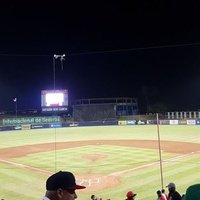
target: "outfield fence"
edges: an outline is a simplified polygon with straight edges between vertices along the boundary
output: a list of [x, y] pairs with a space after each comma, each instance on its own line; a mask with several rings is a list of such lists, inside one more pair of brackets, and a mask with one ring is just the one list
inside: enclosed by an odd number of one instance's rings
[[[61, 118], [56, 118], [49, 123], [49, 120], [46, 120], [46, 123], [38, 123], [41, 122], [36, 120], [32, 120], [32, 124], [30, 120], [31, 119], [27, 119], [23, 118], [23, 120], [21, 119], [16, 120], [6, 119], [2, 121], [6, 123], [3, 123], [0, 127], [0, 131], [22, 130], [36, 129], [51, 128], [53, 128], [72, 127], [95, 126], [117, 126], [115, 125], [121, 126], [142, 125], [155, 125], [157, 124], [157, 120], [123, 120], [103, 121], [97, 121], [77, 122], [61, 122], [63, 121], [59, 119]], [[158, 123], [160, 125], [200, 125], [200, 119], [179, 119], [181, 120], [174, 119], [168, 120], [164, 119], [166, 120], [159, 120]]]

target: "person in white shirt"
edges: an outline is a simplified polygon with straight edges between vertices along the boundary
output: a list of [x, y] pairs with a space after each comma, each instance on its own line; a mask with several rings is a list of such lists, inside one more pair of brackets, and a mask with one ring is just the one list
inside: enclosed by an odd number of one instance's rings
[[81, 185], [77, 185], [75, 179], [74, 175], [70, 172], [64, 171], [60, 171], [52, 175], [47, 179], [46, 184], [46, 192], [44, 198], [43, 196], [43, 200], [73, 200], [77, 198], [77, 194], [76, 194], [75, 190], [79, 189], [83, 189], [87, 187]]

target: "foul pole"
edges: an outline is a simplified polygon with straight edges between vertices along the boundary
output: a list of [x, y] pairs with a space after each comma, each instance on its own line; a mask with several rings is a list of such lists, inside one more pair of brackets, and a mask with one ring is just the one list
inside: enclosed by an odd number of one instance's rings
[[164, 188], [163, 183], [163, 177], [162, 162], [161, 148], [160, 141], [160, 137], [159, 124], [159, 120], [158, 113], [156, 114], [157, 124], [157, 130], [158, 138], [159, 152], [159, 156], [160, 170], [161, 180], [161, 184], [162, 190]]

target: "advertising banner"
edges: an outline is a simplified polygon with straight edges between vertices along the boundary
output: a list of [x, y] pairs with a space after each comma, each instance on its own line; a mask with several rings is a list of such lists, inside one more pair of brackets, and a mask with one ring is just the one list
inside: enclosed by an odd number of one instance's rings
[[18, 126], [14, 126], [14, 130], [21, 130], [21, 126], [19, 124]]
[[126, 124], [129, 125], [136, 125], [137, 124], [136, 120], [129, 120], [129, 122], [128, 120]]
[[196, 120], [196, 125], [200, 125], [200, 120]]
[[27, 125], [22, 125], [21, 128], [23, 130], [30, 130], [31, 128], [31, 124], [25, 124]]
[[187, 125], [187, 120], [179, 120], [179, 125]]
[[178, 125], [178, 120], [169, 120], [169, 124], [172, 125]]
[[77, 123], [69, 123], [68, 126], [71, 127], [76, 127], [80, 125]]
[[75, 123], [75, 127], [76, 125], [77, 123], [77, 126], [105, 126], [114, 125], [118, 125], [118, 121], [86, 121], [88, 122], [83, 122]]
[[1, 126], [0, 129], [0, 131], [7, 131], [14, 130], [14, 127], [12, 126]]
[[187, 120], [187, 125], [196, 125], [196, 120]]
[[147, 125], [152, 125], [157, 124], [157, 121], [155, 120], [147, 120]]
[[140, 125], [145, 125], [145, 122], [140, 120], [138, 120], [137, 124]]
[[168, 120], [159, 120], [160, 125], [169, 125], [170, 123], [170, 121]]
[[118, 125], [118, 122], [116, 121], [103, 121], [103, 125]]
[[48, 128], [49, 128], [49, 124], [34, 124], [30, 126], [32, 127], [30, 128], [35, 129]]
[[62, 124], [58, 123], [56, 124], [50, 124], [50, 126], [48, 127], [53, 128], [58, 128], [62, 127]]
[[118, 125], [126, 125], [128, 123], [125, 121], [118, 121]]
[[30, 117], [14, 118], [7, 118], [3, 119], [3, 125], [10, 125], [25, 124], [30, 124], [45, 123], [49, 123], [60, 122], [61, 120], [60, 116], [53, 116], [49, 117]]

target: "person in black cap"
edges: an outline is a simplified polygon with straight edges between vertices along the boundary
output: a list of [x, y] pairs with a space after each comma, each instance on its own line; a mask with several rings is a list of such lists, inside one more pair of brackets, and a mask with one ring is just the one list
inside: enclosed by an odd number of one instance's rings
[[180, 194], [176, 191], [176, 187], [174, 183], [170, 182], [172, 183], [170, 183], [165, 187], [168, 187], [169, 192], [168, 195], [168, 200], [181, 200], [182, 198]]
[[86, 188], [85, 186], [77, 185], [75, 179], [74, 175], [70, 172], [64, 171], [60, 171], [52, 175], [47, 179], [46, 184], [46, 193], [44, 198], [43, 196], [43, 200], [72, 200], [77, 198], [77, 195], [75, 191], [77, 189], [82, 189]]

